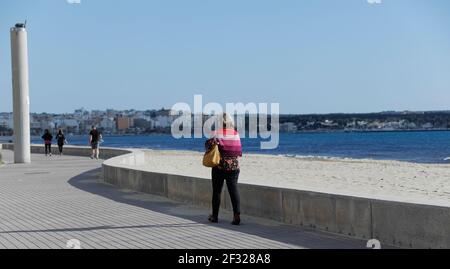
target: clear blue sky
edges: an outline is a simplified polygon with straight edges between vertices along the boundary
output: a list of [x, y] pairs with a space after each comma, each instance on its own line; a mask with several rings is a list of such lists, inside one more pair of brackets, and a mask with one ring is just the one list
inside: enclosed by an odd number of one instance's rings
[[84, 0], [78, 5], [69, 5], [66, 0], [0, 0], [0, 111], [12, 111], [9, 28], [17, 22], [27, 19], [29, 34], [31, 110], [35, 112], [72, 112], [75, 108], [100, 109], [144, 109], [170, 107], [177, 102], [193, 103], [193, 94], [204, 94], [205, 101], [228, 102], [279, 102], [283, 113], [372, 112], [390, 110], [450, 110], [450, 0], [385, 0], [380, 4], [370, 4], [365, 0], [177, 0]]

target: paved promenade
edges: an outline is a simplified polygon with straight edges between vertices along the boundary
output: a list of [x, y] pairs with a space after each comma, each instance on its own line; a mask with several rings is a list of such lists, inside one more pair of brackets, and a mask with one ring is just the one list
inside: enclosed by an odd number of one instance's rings
[[101, 172], [101, 162], [86, 158], [67, 156], [60, 156], [47, 157], [39, 155], [32, 155], [32, 165], [7, 164], [12, 163], [12, 151], [2, 151], [5, 164], [0, 167], [0, 248], [52, 248], [66, 248], [68, 240], [75, 239], [81, 243], [81, 248], [108, 249], [112, 248], [179, 249], [201, 249], [216, 248], [235, 249], [248, 248], [253, 249], [284, 248], [365, 248], [366, 242], [316, 231], [303, 229], [265, 220], [243, 216], [244, 225], [236, 227], [229, 224], [231, 217], [229, 213], [223, 214], [221, 223], [214, 225], [209, 224], [206, 220], [208, 213], [207, 209], [174, 203], [164, 198], [123, 190], [97, 182]]

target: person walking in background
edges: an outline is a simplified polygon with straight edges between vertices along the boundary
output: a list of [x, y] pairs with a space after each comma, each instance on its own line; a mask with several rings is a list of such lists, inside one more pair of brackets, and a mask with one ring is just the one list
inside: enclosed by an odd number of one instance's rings
[[49, 156], [48, 155], [52, 156], [52, 152], [51, 148], [53, 137], [48, 129], [46, 129], [42, 138], [44, 140], [45, 148], [45, 156]]
[[92, 152], [91, 159], [95, 159], [94, 158], [98, 160], [99, 158], [100, 148], [99, 150], [100, 141], [102, 138], [102, 137], [101, 133], [97, 130], [95, 126], [92, 126], [92, 128], [90, 132], [90, 137], [89, 141], [92, 148]]
[[59, 129], [57, 136], [56, 134], [56, 139], [58, 146], [60, 156], [64, 155], [63, 154], [63, 148], [66, 143], [66, 139], [64, 134], [62, 130], [63, 129]]
[[216, 145], [218, 145], [220, 156], [220, 161], [218, 166], [212, 168], [212, 187], [213, 191], [212, 204], [212, 215], [209, 216], [209, 221], [216, 224], [218, 221], [219, 210], [221, 201], [221, 195], [224, 183], [225, 180], [226, 182], [233, 208], [234, 217], [232, 223], [234, 225], [240, 225], [241, 221], [240, 216], [240, 198], [238, 188], [238, 182], [240, 171], [239, 157], [242, 157], [242, 147], [239, 133], [235, 130], [233, 120], [224, 112], [222, 119], [218, 122], [222, 122], [222, 128], [212, 134], [212, 138], [206, 141], [205, 146], [206, 151], [209, 152]]

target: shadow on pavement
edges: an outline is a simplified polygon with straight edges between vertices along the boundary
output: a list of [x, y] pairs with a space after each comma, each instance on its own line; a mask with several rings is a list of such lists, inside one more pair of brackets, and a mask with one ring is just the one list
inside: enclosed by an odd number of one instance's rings
[[[192, 223], [176, 225], [176, 224], [121, 227], [117, 226], [109, 226], [78, 229], [73, 229], [74, 231], [85, 230], [114, 229], [165, 227], [181, 227], [201, 225], [213, 225], [218, 228], [231, 230], [264, 238], [275, 241], [293, 245], [300, 248], [325, 249], [353, 249], [366, 247], [366, 241], [362, 240], [354, 239], [309, 229], [298, 228], [293, 226], [272, 222], [268, 225], [253, 221], [245, 222], [245, 215], [243, 225], [239, 226], [232, 226], [229, 219], [224, 219], [218, 224], [211, 224], [207, 221], [208, 209], [204, 209], [173, 202], [164, 197], [160, 197], [141, 193], [122, 190], [116, 187], [98, 182], [101, 169], [96, 169], [88, 171], [70, 179], [68, 183], [73, 186], [81, 190], [110, 199], [117, 202], [139, 207], [156, 212], [182, 218], [193, 222]], [[148, 199], [140, 199], [132, 198], [133, 195], [145, 195]], [[38, 231], [28, 231], [31, 232], [40, 232]]]

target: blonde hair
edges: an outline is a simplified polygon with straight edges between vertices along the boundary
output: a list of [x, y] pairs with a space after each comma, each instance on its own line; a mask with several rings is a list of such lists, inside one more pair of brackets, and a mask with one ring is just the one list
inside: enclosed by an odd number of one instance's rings
[[224, 129], [228, 128], [229, 129], [234, 129], [235, 127], [234, 121], [232, 117], [226, 113], [223, 113], [222, 120], [223, 125], [222, 123], [222, 125]]

